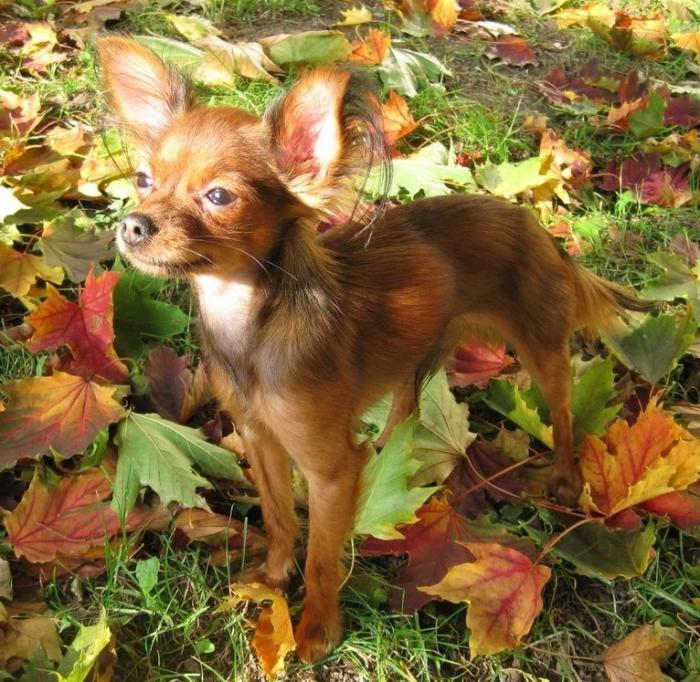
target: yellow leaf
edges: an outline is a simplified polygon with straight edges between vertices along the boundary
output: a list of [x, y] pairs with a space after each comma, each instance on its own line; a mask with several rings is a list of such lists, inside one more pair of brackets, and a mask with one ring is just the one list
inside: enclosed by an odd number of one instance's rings
[[371, 11], [367, 9], [363, 4], [360, 8], [353, 7], [348, 10], [341, 11], [341, 15], [343, 16], [343, 20], [335, 25], [340, 26], [349, 26], [363, 24], [372, 21], [373, 17]]
[[272, 602], [268, 605], [263, 605], [258, 619], [254, 622], [255, 630], [252, 643], [257, 656], [264, 671], [268, 678], [272, 678], [284, 669], [284, 661], [286, 654], [296, 647], [287, 603], [284, 597], [279, 591], [259, 583], [242, 584], [237, 583], [230, 586], [232, 597], [221, 605], [221, 609], [231, 608], [243, 601], [252, 600], [259, 603], [264, 602]]
[[671, 36], [674, 45], [680, 49], [687, 50], [694, 52], [696, 60], [700, 62], [700, 32], [695, 32], [691, 33], [677, 33]]
[[42, 256], [35, 255], [13, 249], [4, 244], [0, 243], [0, 287], [6, 290], [15, 297], [26, 296], [38, 278], [60, 284], [64, 277], [63, 269], [59, 266], [49, 267]]

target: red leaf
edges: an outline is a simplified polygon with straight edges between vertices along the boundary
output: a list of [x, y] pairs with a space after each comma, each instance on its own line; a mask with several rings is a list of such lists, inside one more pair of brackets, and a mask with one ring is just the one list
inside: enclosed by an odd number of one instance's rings
[[667, 516], [673, 525], [681, 529], [687, 529], [691, 527], [700, 525], [700, 496], [686, 492], [674, 491], [649, 500], [639, 505], [643, 509], [648, 512], [660, 516]]
[[128, 381], [129, 374], [125, 365], [120, 362], [113, 348], [114, 334], [112, 323], [113, 312], [112, 291], [119, 277], [118, 272], [105, 272], [96, 279], [92, 270], [87, 277], [77, 304], [67, 300], [52, 287], [48, 286], [48, 298], [25, 320], [34, 327], [34, 332], [27, 342], [27, 347], [34, 352], [49, 349], [54, 349], [65, 345], [70, 348], [73, 358], [64, 369], [87, 378], [98, 375], [109, 381], [123, 383]]
[[472, 385], [482, 388], [495, 376], [508, 366], [513, 363], [513, 358], [505, 354], [505, 344], [490, 344], [475, 342], [466, 342], [458, 347], [447, 365], [447, 370], [450, 387], [464, 387]]
[[[101, 469], [94, 468], [82, 473], [63, 476], [55, 487], [49, 487], [43, 483], [37, 470], [19, 505], [4, 520], [7, 534], [17, 557], [24, 557], [31, 562], [45, 562], [53, 560], [59, 555], [66, 557], [82, 556], [90, 547], [102, 545], [120, 530], [119, 518], [106, 500], [111, 494], [112, 488], [110, 482]], [[130, 514], [127, 520], [127, 529], [144, 524], [143, 510], [137, 510], [136, 515]], [[107, 466], [114, 471], [114, 464], [107, 460]]]
[[674, 97], [667, 93], [662, 93], [665, 97], [667, 104], [664, 114], [664, 124], [668, 126], [676, 125], [685, 128], [691, 128], [697, 126], [700, 122], [700, 100], [688, 94]]
[[534, 64], [537, 62], [535, 53], [528, 43], [521, 37], [510, 35], [505, 35], [498, 38], [487, 50], [486, 54], [491, 59], [500, 59], [508, 64], [516, 66], [524, 66]]
[[65, 457], [79, 453], [96, 437], [100, 430], [120, 418], [122, 411], [120, 404], [113, 399], [114, 387], [105, 387], [73, 375], [58, 372], [51, 376], [23, 379], [3, 385], [0, 390], [8, 396], [7, 410], [0, 414], [0, 467], [7, 466], [24, 457], [34, 457], [44, 454], [53, 449]]

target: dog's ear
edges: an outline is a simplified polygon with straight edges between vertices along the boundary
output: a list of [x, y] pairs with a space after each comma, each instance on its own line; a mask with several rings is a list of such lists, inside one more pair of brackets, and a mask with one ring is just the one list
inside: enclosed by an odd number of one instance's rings
[[118, 116], [130, 131], [144, 141], [152, 140], [169, 124], [174, 115], [193, 106], [193, 95], [185, 79], [170, 68], [149, 49], [134, 40], [123, 37], [112, 36], [99, 38], [95, 44], [104, 74], [108, 97]]
[[371, 162], [367, 154], [369, 131], [373, 134], [382, 127], [377, 116], [376, 100], [367, 87], [349, 72], [330, 69], [317, 69], [304, 74], [286, 94], [266, 111], [264, 119], [270, 130], [275, 159], [282, 176], [290, 190], [306, 204], [324, 213], [338, 208], [339, 193], [349, 184], [350, 177], [361, 167], [366, 168]]

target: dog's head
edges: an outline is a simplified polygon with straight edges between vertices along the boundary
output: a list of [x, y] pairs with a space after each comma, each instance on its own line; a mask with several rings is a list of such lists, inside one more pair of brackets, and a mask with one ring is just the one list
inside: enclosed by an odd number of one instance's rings
[[115, 114], [134, 142], [139, 155], [134, 171], [140, 203], [136, 210], [125, 217], [118, 230], [117, 243], [122, 253], [136, 266], [151, 274], [162, 275], [228, 272], [253, 267], [268, 255], [290, 224], [301, 219], [319, 222], [344, 210], [356, 197], [352, 179], [384, 151], [376, 101], [365, 89], [356, 87], [356, 78], [346, 71], [319, 69], [307, 72], [261, 118], [231, 107], [207, 107], [199, 105], [187, 80], [140, 43], [124, 37], [104, 37], [96, 43], [109, 99]]

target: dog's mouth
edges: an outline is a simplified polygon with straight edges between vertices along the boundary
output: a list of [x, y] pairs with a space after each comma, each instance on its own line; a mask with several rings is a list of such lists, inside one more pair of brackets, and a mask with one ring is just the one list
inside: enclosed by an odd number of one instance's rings
[[122, 247], [121, 252], [133, 266], [142, 271], [153, 276], [174, 278], [175, 277], [183, 277], [204, 271], [206, 271], [211, 264], [211, 259], [204, 256], [199, 256], [188, 259], [169, 259], [167, 260], [147, 257], [142, 253], [135, 249], [123, 249]]

